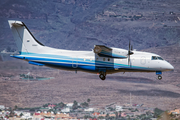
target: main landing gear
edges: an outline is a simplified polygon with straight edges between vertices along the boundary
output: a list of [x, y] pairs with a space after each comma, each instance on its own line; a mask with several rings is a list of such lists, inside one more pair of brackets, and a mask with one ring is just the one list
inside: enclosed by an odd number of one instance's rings
[[106, 73], [104, 72], [100, 72], [99, 74], [99, 78], [104, 81], [106, 78]]

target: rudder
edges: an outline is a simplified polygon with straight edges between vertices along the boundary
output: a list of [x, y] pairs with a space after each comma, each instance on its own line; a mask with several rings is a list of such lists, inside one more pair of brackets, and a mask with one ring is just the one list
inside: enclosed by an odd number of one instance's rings
[[9, 22], [10, 29], [12, 30], [13, 35], [16, 42], [17, 48], [18, 46], [18, 52], [19, 50], [20, 54], [37, 53], [40, 51], [40, 50], [44, 45], [35, 39], [35, 38], [23, 22], [19, 21], [11, 20], [7, 21]]

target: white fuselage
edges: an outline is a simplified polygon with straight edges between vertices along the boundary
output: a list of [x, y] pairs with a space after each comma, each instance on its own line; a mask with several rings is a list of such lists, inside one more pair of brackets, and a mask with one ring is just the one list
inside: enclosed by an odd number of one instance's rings
[[[174, 68], [171, 64], [164, 60], [158, 55], [152, 53], [136, 51], [132, 51], [118, 48], [110, 48], [103, 45], [95, 45], [94, 50], [92, 51], [79, 51], [65, 50], [52, 48], [45, 46], [41, 43], [35, 39], [35, 38], [24, 23], [20, 21], [10, 20], [9, 21], [10, 30], [11, 29], [20, 54], [18, 55], [12, 55], [12, 58], [13, 57], [27, 61], [31, 64], [42, 66], [44, 66], [43, 65], [60, 69], [73, 70], [77, 71], [78, 70], [89, 72], [98, 73], [101, 75], [99, 77], [103, 80], [105, 80], [106, 76], [106, 74], [110, 74], [118, 72], [156, 72], [156, 74], [163, 74], [160, 72], [166, 71], [173, 70]], [[129, 50], [130, 48], [130, 43], [129, 45]], [[158, 79], [162, 79], [161, 77]]]
[[13, 56], [15, 57], [26, 60], [27, 61], [32, 61], [36, 63], [40, 63], [40, 64], [61, 69], [74, 70], [79, 70], [89, 72], [94, 72], [96, 73], [102, 68], [106, 69], [107, 75], [108, 73], [123, 72], [151, 72], [162, 71], [160, 72], [172, 70], [174, 69], [172, 65], [167, 62], [168, 61], [157, 59], [153, 60], [152, 57], [154, 56], [159, 57], [161, 56], [152, 53], [136, 51], [133, 51], [134, 55], [131, 55], [130, 61], [130, 65], [128, 65], [128, 58], [121, 59], [119, 58], [101, 57], [96, 54], [92, 51], [75, 51], [58, 49], [47, 47], [45, 46], [40, 49], [39, 49], [38, 53], [21, 53], [21, 55], [17, 55]]

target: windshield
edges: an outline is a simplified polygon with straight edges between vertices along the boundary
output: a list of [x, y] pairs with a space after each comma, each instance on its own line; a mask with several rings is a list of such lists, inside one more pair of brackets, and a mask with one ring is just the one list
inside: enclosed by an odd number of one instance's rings
[[162, 60], [164, 59], [158, 56], [152, 56], [152, 60]]

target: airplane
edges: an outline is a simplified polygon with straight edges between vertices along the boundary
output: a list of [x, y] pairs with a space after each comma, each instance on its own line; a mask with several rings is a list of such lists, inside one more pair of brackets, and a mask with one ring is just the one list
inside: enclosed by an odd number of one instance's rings
[[98, 74], [101, 80], [105, 80], [107, 74], [111, 74], [121, 72], [155, 72], [158, 77], [157, 77], [160, 81], [162, 78], [162, 72], [166, 71], [170, 71], [174, 69], [174, 67], [160, 56], [156, 54], [152, 53], [133, 50], [130, 41], [128, 50], [119, 48], [109, 47], [102, 45], [95, 45], [93, 51], [75, 51], [71, 50], [59, 49], [48, 47], [44, 45], [35, 38], [27, 27], [23, 22], [14, 20], [8, 20], [10, 28], [12, 32], [17, 45], [19, 54], [11, 55], [11, 57], [27, 61], [29, 64], [41, 66], [45, 66], [54, 68], [59, 69], [74, 71], [77, 73], [77, 71], [81, 71]]

